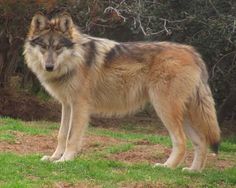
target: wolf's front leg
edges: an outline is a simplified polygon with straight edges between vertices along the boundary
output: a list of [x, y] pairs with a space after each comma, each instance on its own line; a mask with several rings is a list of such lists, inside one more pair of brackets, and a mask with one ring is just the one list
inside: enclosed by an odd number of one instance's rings
[[79, 102], [75, 102], [71, 104], [71, 115], [70, 126], [67, 137], [66, 148], [64, 153], [60, 159], [54, 162], [61, 162], [74, 159], [79, 152], [81, 148], [82, 138], [87, 127], [89, 120], [89, 113], [88, 106], [85, 100], [83, 102], [83, 100]]
[[57, 147], [55, 151], [52, 155], [53, 156], [43, 156], [41, 160], [45, 161], [46, 160], [52, 161], [60, 159], [63, 154], [65, 150], [67, 137], [68, 133], [70, 120], [71, 114], [71, 106], [68, 104], [62, 104], [62, 109], [61, 124], [58, 135], [58, 143]]

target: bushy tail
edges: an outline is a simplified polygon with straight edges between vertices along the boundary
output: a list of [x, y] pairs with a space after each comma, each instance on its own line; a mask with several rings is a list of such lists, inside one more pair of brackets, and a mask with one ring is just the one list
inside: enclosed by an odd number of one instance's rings
[[218, 153], [218, 151], [220, 140], [220, 129], [217, 120], [216, 114], [215, 105], [210, 88], [209, 87], [208, 83], [203, 80], [201, 80], [194, 93], [194, 95], [191, 100], [189, 108], [190, 108], [190, 119], [194, 122], [192, 126], [194, 126], [195, 130], [200, 131], [201, 135], [205, 136], [205, 138], [207, 142], [215, 153]]

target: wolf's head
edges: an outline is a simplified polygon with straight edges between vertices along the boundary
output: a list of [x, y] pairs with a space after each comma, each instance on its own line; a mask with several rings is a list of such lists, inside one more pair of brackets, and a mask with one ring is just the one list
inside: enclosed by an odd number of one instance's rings
[[67, 59], [70, 54], [71, 50], [74, 46], [73, 38], [72, 34], [74, 26], [72, 19], [69, 15], [65, 13], [55, 18], [50, 20], [41, 13], [37, 13], [32, 19], [27, 39], [28, 44], [32, 50], [36, 54], [38, 59], [44, 70], [48, 71], [52, 71], [56, 70], [61, 63]]

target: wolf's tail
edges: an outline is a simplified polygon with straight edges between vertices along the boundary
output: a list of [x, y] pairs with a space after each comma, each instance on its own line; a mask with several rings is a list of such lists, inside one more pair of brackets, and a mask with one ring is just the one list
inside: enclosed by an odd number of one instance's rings
[[212, 150], [216, 153], [218, 153], [219, 146], [220, 142], [220, 130], [217, 119], [214, 100], [211, 91], [207, 82], [208, 77], [207, 72], [205, 66], [205, 64], [201, 64], [202, 74], [201, 79], [195, 90], [190, 102], [189, 107], [190, 118], [194, 123], [192, 124], [193, 128], [199, 132], [200, 130], [200, 133], [205, 140], [210, 146]]

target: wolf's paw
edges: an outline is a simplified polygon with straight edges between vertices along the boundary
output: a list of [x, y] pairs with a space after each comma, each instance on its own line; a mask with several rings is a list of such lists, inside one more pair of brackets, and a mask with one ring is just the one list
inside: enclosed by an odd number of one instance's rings
[[70, 160], [68, 159], [64, 159], [66, 158], [62, 157], [59, 159], [52, 162], [55, 163], [60, 163]]
[[61, 156], [62, 157], [57, 160], [53, 161], [55, 163], [59, 163], [72, 160], [75, 158], [76, 154], [72, 153], [73, 154], [67, 154], [65, 153]]
[[176, 166], [173, 166], [173, 165], [166, 162], [164, 163], [157, 163], [153, 166], [156, 167], [162, 167], [174, 169]]
[[153, 167], [155, 168], [156, 167], [169, 167], [164, 163], [156, 163]]
[[46, 155], [44, 156], [39, 160], [44, 161], [50, 161], [50, 158], [51, 156]]
[[50, 156], [46, 155], [42, 157], [41, 160], [42, 161], [54, 161], [60, 159], [61, 155], [59, 156], [52, 156], [54, 155]]
[[182, 168], [182, 171], [185, 172], [201, 172], [201, 170], [192, 168], [190, 167], [186, 167]]

